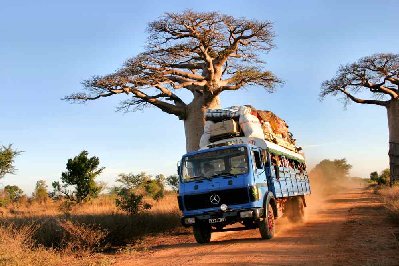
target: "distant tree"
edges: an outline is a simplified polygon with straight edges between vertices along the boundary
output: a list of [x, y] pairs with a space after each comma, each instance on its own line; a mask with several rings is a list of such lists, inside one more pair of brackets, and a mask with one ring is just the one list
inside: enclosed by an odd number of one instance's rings
[[390, 169], [384, 169], [381, 173], [379, 177], [379, 179], [378, 183], [381, 184], [385, 184], [383, 185], [389, 184], [390, 178]]
[[[365, 104], [370, 104], [385, 107], [387, 110], [389, 134], [389, 147], [390, 169], [391, 174], [390, 184], [399, 179], [399, 54], [385, 53], [374, 54], [374, 55], [361, 58], [357, 62], [340, 67], [335, 77], [329, 80], [323, 82], [320, 95], [322, 99], [328, 95], [338, 96], [342, 94], [345, 104], [351, 101], [356, 103]], [[368, 94], [367, 100], [362, 97]], [[356, 94], [360, 94], [362, 98], [355, 96]]]
[[146, 181], [150, 179], [150, 175], [149, 177], [145, 172], [142, 172], [136, 175], [132, 173], [126, 174], [123, 173], [119, 174], [117, 179], [116, 182], [121, 183], [120, 187], [124, 187], [128, 189], [136, 189], [142, 186]]
[[172, 190], [177, 191], [178, 191], [179, 183], [179, 177], [176, 175], [171, 175], [166, 178], [166, 182], [168, 186], [172, 188]]
[[144, 188], [148, 195], [152, 197], [155, 200], [159, 200], [164, 197], [164, 188], [165, 176], [161, 174], [155, 177], [155, 179], [150, 179], [145, 182], [144, 187]]
[[45, 180], [40, 180], [36, 182], [36, 184], [35, 189], [33, 195], [34, 200], [42, 204], [43, 203], [47, 202], [47, 201], [49, 197], [48, 193], [49, 194], [47, 189], [48, 187]]
[[[67, 171], [62, 173], [61, 182], [53, 182], [53, 187], [56, 193], [60, 193], [66, 197], [70, 200], [75, 201], [79, 203], [81, 202], [97, 196], [101, 189], [96, 182], [95, 179], [106, 168], [102, 167], [99, 167], [99, 158], [94, 156], [88, 159], [88, 152], [83, 150], [80, 154], [72, 159], [69, 159], [66, 166]], [[69, 187], [73, 187], [72, 191]]]
[[17, 202], [24, 194], [23, 190], [17, 186], [15, 185], [8, 185], [4, 187], [4, 191], [11, 202]]
[[329, 160], [327, 159], [323, 160], [312, 169], [312, 172], [317, 174], [320, 178], [323, 178], [331, 180], [336, 180], [341, 179], [348, 178], [349, 174], [349, 172], [352, 167], [353, 166], [348, 163], [347, 162], [345, 158], [343, 159]]
[[[187, 151], [198, 150], [200, 138], [203, 132], [205, 109], [220, 107], [219, 96], [225, 91], [234, 91], [255, 85], [263, 88], [272, 93], [276, 84], [280, 83], [279, 79], [265, 67], [264, 55], [272, 49], [274, 35], [271, 22], [237, 18], [215, 12], [200, 12], [186, 11], [181, 13], [167, 13], [159, 19], [150, 23], [148, 27], [149, 35], [145, 51], [130, 59], [116, 72], [105, 76], [97, 76], [83, 82], [86, 93], [76, 93], [66, 97], [66, 100], [82, 102], [120, 94], [125, 94], [131, 97], [121, 103], [119, 110], [132, 111], [139, 110], [147, 106], [154, 106], [166, 113], [171, 114], [184, 121]], [[192, 95], [191, 102], [187, 103], [178, 94], [183, 88]]]
[[128, 174], [119, 174], [118, 179], [115, 181], [122, 184], [118, 187], [115, 187], [114, 190], [117, 191], [125, 188], [135, 192], [137, 194], [143, 194], [143, 196], [149, 196], [156, 200], [160, 199], [164, 196], [165, 176], [161, 174], [155, 176], [155, 178], [149, 175], [144, 172], [137, 174], [130, 173]]
[[14, 165], [14, 163], [15, 157], [22, 153], [21, 151], [18, 151], [12, 148], [11, 144], [7, 146], [0, 146], [0, 179], [4, 177], [7, 174], [15, 174], [16, 169]]
[[151, 180], [151, 176], [147, 175], [144, 171], [136, 175], [132, 173], [126, 174], [119, 174], [118, 179], [115, 181], [121, 184], [113, 189], [117, 196], [115, 200], [116, 206], [120, 209], [126, 212], [131, 215], [136, 214], [144, 210], [151, 209], [152, 205], [144, 201], [144, 193], [151, 189], [149, 185], [146, 189], [147, 182]]
[[375, 171], [371, 173], [370, 174], [370, 180], [373, 181], [377, 182], [379, 177], [378, 173]]
[[376, 182], [377, 182], [378, 185], [384, 185], [389, 184], [390, 178], [390, 170], [389, 168], [382, 170], [380, 175], [375, 171], [371, 173], [370, 174], [370, 180]]

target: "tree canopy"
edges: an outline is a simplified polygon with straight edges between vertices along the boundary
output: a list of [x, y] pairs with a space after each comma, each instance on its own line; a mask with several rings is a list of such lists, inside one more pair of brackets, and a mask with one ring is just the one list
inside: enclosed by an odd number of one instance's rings
[[131, 97], [121, 102], [118, 110], [137, 110], [149, 105], [155, 106], [167, 113], [175, 115], [184, 120], [187, 114], [187, 103], [175, 93], [182, 88], [190, 91], [194, 97], [199, 96], [204, 97], [204, 102], [210, 101], [224, 91], [233, 91], [251, 85], [259, 85], [271, 91], [280, 80], [271, 72], [265, 69], [265, 63], [261, 55], [273, 48], [273, 35], [272, 22], [237, 18], [215, 12], [196, 12], [188, 10], [181, 13], [167, 13], [157, 20], [149, 23], [147, 31], [149, 35], [146, 45], [145, 51], [127, 60], [121, 68], [114, 73], [102, 76], [95, 76], [83, 82], [85, 92], [81, 92], [65, 97], [66, 100], [83, 102], [117, 94], [125, 94]]
[[14, 165], [14, 161], [16, 156], [22, 153], [20, 152], [22, 151], [18, 151], [12, 148], [11, 144], [7, 146], [0, 146], [0, 179], [4, 177], [7, 174], [15, 174], [16, 169]]
[[324, 159], [312, 169], [313, 174], [316, 173], [318, 177], [322, 179], [335, 180], [339, 179], [346, 178], [349, 176], [349, 172], [352, 167], [353, 166], [349, 164], [345, 158], [341, 159], [337, 159], [333, 160]]
[[[53, 186], [55, 191], [61, 193], [69, 199], [77, 202], [81, 202], [83, 201], [97, 196], [101, 189], [101, 187], [95, 182], [95, 178], [106, 168], [102, 167], [99, 167], [99, 158], [94, 156], [89, 158], [87, 151], [82, 151], [80, 154], [73, 158], [68, 160], [66, 167], [67, 171], [63, 172], [61, 177], [62, 185], [58, 182], [53, 182]], [[67, 189], [72, 185], [73, 190]]]
[[[393, 100], [398, 100], [399, 96], [399, 54], [385, 53], [379, 53], [373, 55], [361, 58], [357, 62], [350, 64], [341, 66], [337, 72], [335, 77], [322, 83], [322, 89], [320, 95], [323, 98], [328, 95], [334, 95], [332, 96], [342, 95], [345, 104], [351, 101], [363, 104], [372, 104], [386, 106]], [[356, 94], [360, 95], [358, 98]]]

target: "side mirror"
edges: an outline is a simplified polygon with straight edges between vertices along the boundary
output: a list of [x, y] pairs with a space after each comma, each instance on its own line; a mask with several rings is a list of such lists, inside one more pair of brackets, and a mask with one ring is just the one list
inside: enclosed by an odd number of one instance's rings
[[181, 176], [181, 163], [179, 160], [177, 163], [177, 170], [178, 176]]
[[260, 152], [258, 151], [254, 151], [254, 157], [257, 170], [258, 169], [262, 169], [263, 167], [263, 165]]

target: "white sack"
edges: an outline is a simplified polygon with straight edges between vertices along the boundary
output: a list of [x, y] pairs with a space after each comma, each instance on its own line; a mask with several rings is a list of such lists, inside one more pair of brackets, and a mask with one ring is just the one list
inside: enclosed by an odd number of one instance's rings
[[[245, 113], [247, 114], [240, 115], [239, 122], [241, 128], [245, 136], [248, 137], [264, 139], [264, 135], [261, 124], [259, 120], [256, 116], [249, 114], [251, 113]], [[246, 109], [242, 111], [246, 112]]]
[[214, 123], [213, 121], [205, 121], [204, 130], [204, 132], [200, 139], [200, 148], [203, 148], [210, 144], [209, 140], [210, 138], [211, 132], [211, 128]]

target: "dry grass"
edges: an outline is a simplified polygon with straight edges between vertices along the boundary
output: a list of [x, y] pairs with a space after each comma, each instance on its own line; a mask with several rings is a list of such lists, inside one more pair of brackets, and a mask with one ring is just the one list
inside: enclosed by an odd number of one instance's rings
[[111, 263], [103, 257], [98, 255], [94, 256], [93, 255], [76, 257], [75, 255], [69, 254], [66, 252], [58, 252], [55, 250], [37, 246], [32, 238], [36, 229], [36, 226], [30, 226], [16, 227], [12, 225], [7, 226], [0, 226], [0, 265], [14, 266], [21, 265], [25, 266], [36, 265], [84, 265], [108, 265]]
[[390, 212], [396, 222], [399, 222], [399, 186], [396, 186], [392, 187], [383, 187], [378, 190], [377, 193], [381, 195], [383, 200], [385, 203], [387, 208]]
[[170, 193], [158, 202], [147, 199], [153, 206], [150, 211], [131, 216], [122, 212], [115, 207], [114, 200], [111, 196], [103, 196], [91, 202], [79, 205], [70, 206], [70, 211], [66, 212], [62, 202], [49, 201], [43, 205], [35, 203], [30, 204], [26, 203], [13, 206], [3, 211], [3, 219], [0, 220], [0, 224], [7, 226], [12, 225], [18, 228], [22, 228], [27, 225], [34, 225], [38, 228], [32, 233], [32, 237], [36, 244], [63, 250], [69, 249], [75, 251], [83, 252], [102, 251], [112, 248], [119, 248], [124, 245], [131, 244], [147, 235], [152, 235], [166, 232], [174, 229], [180, 226], [180, 215], [177, 204], [176, 194]]

